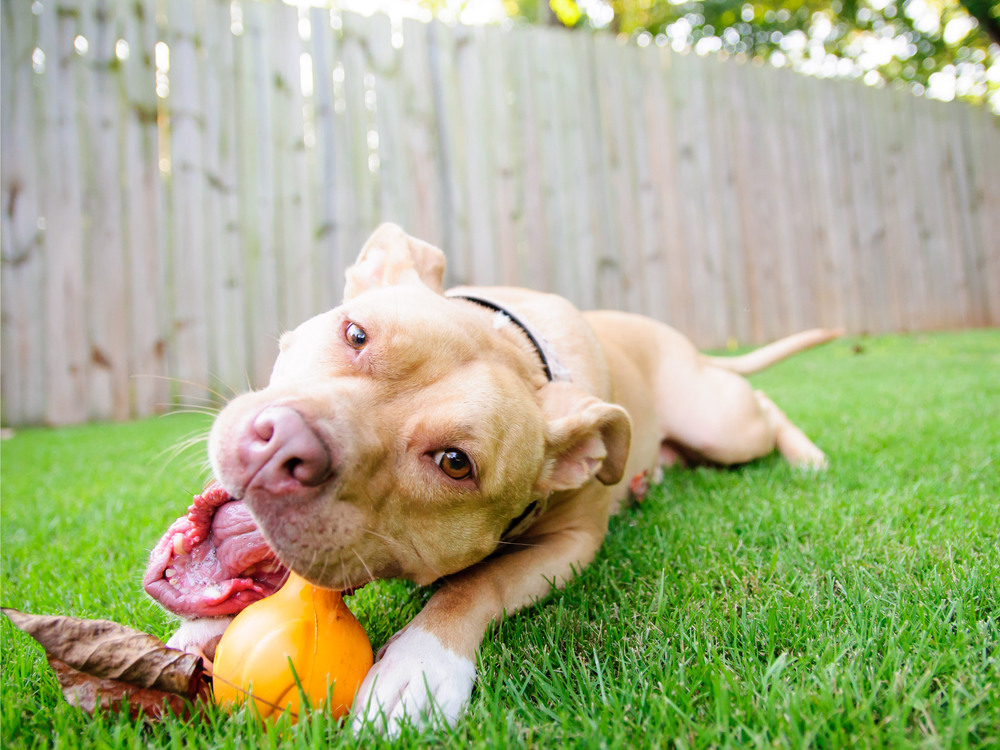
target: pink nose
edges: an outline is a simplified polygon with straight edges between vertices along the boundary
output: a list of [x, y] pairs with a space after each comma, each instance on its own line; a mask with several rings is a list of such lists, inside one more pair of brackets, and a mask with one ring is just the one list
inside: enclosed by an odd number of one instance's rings
[[299, 412], [290, 407], [271, 406], [259, 413], [241, 439], [239, 452], [247, 487], [261, 488], [270, 494], [293, 493], [304, 487], [315, 487], [329, 479], [333, 471], [333, 463], [329, 450]]

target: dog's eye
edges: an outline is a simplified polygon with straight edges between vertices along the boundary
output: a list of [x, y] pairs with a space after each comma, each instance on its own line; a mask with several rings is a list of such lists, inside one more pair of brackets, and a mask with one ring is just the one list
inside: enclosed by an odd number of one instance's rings
[[367, 334], [361, 327], [354, 323], [350, 323], [347, 327], [345, 333], [345, 337], [349, 345], [356, 350], [360, 350], [365, 347], [368, 341]]
[[472, 462], [465, 453], [455, 449], [448, 449], [436, 452], [434, 455], [434, 461], [446, 475], [456, 480], [460, 480], [468, 478], [472, 473]]

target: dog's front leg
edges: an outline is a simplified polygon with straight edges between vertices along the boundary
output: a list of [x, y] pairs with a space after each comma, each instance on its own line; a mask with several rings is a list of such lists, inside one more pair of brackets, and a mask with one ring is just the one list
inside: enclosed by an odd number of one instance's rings
[[561, 586], [593, 559], [606, 531], [606, 523], [579, 526], [519, 539], [511, 552], [491, 558], [447, 579], [421, 612], [386, 644], [361, 686], [354, 704], [354, 727], [359, 730], [367, 721], [395, 736], [407, 719], [417, 726], [441, 722], [453, 725], [466, 707], [474, 685], [476, 651], [490, 622], [528, 605], [550, 593], [553, 585]]

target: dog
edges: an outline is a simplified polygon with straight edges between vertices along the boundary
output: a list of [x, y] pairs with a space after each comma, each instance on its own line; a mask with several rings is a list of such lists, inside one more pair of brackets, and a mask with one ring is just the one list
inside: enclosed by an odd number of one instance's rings
[[354, 702], [353, 721], [396, 733], [404, 721], [457, 720], [474, 690], [476, 652], [490, 623], [539, 601], [591, 562], [606, 535], [610, 515], [644, 492], [662, 466], [703, 463], [725, 466], [744, 463], [778, 450], [794, 467], [825, 468], [827, 457], [771, 400], [740, 377], [841, 334], [835, 330], [808, 330], [739, 357], [706, 357], [675, 329], [638, 315], [607, 311], [582, 313], [561, 296], [503, 287], [443, 289], [445, 255], [392, 224], [378, 227], [348, 271], [343, 304], [284, 334], [268, 386], [236, 397], [216, 416], [207, 446], [215, 482], [168, 531], [153, 552], [145, 583], [151, 596], [187, 619], [170, 645], [208, 653], [236, 611], [279, 588], [290, 568], [318, 586], [350, 592], [372, 580], [401, 577], [422, 585], [441, 582], [420, 613], [382, 647]]

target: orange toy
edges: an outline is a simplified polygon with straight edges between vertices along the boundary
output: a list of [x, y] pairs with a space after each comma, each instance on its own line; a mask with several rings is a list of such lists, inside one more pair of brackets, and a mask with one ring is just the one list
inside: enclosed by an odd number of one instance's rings
[[[213, 691], [216, 702], [222, 704], [240, 704], [251, 694], [262, 718], [276, 718], [287, 708], [296, 719], [300, 708], [300, 695], [296, 675], [312, 706], [326, 705], [329, 684], [333, 684], [330, 710], [337, 717], [346, 715], [361, 682], [373, 663], [372, 649], [365, 631], [344, 603], [340, 592], [316, 588], [293, 572], [283, 587], [276, 593], [249, 606], [234, 619], [218, 644], [213, 669]], [[295, 676], [289, 666], [289, 659], [295, 668]]]

